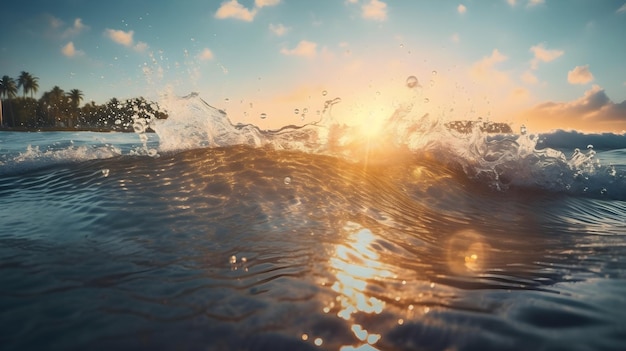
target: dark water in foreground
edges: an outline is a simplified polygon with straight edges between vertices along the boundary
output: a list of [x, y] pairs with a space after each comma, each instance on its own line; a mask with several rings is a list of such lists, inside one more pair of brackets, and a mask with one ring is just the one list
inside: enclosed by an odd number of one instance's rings
[[466, 176], [460, 169], [408, 153], [380, 162], [351, 162], [336, 157], [261, 147], [230, 146], [165, 153], [160, 157], [126, 156], [51, 165], [3, 175], [0, 185], [0, 344], [3, 350], [571, 350], [621, 350], [626, 344], [626, 201], [525, 188], [497, 191]]

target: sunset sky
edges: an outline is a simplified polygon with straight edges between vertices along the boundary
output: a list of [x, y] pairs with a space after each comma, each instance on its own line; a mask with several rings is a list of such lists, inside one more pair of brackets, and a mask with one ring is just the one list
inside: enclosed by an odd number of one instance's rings
[[[556, 0], [431, 1], [387, 0], [214, 0], [152, 1], [25, 0], [3, 3], [0, 25], [0, 74], [17, 78], [22, 70], [39, 77], [39, 95], [57, 85], [68, 91], [75, 88], [83, 90], [86, 102], [106, 103], [111, 97], [126, 98], [141, 96], [156, 99], [165, 92], [183, 96], [195, 91], [210, 104], [226, 110], [233, 121], [257, 124], [269, 128], [312, 121], [327, 99], [342, 98], [335, 111], [337, 119], [359, 123], [385, 119], [397, 108], [411, 102], [426, 113], [446, 119], [486, 119], [526, 125], [533, 131], [572, 129], [590, 132], [607, 131], [626, 132], [626, 1]], [[410, 76], [418, 77], [419, 87], [407, 88], [406, 79]]]

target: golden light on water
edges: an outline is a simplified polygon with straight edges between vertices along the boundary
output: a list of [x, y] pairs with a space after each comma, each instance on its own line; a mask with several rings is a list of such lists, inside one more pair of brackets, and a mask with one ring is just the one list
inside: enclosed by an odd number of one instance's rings
[[[369, 280], [393, 276], [391, 272], [382, 268], [381, 263], [377, 261], [379, 257], [370, 247], [375, 238], [372, 232], [365, 228], [360, 228], [348, 238], [349, 242], [345, 245], [341, 244], [336, 246], [334, 256], [330, 261], [331, 268], [335, 271], [336, 280], [332, 287], [333, 290], [340, 294], [337, 299], [341, 306], [338, 316], [348, 321], [354, 312], [374, 313], [380, 314], [384, 306], [384, 302], [367, 294], [366, 288]], [[358, 225], [350, 223], [346, 227], [353, 227]]]
[[[330, 260], [330, 268], [336, 279], [331, 289], [338, 293], [336, 300], [337, 306], [334, 301], [330, 306], [324, 307], [324, 312], [328, 313], [335, 307], [340, 308], [336, 316], [350, 322], [354, 313], [380, 314], [385, 306], [385, 302], [369, 294], [367, 288], [370, 282], [394, 276], [389, 270], [385, 269], [379, 259], [378, 253], [373, 250], [372, 245], [377, 237], [368, 229], [363, 227], [358, 224], [349, 222], [343, 229], [349, 234], [344, 243], [336, 245], [334, 254]], [[382, 338], [380, 334], [368, 332], [359, 324], [353, 323], [351, 329], [357, 339], [364, 343], [358, 347], [350, 346], [344, 346], [340, 350], [377, 350], [372, 346]]]

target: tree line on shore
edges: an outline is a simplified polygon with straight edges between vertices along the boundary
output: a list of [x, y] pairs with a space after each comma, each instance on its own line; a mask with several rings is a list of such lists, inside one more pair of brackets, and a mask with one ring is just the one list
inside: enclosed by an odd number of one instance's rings
[[[104, 130], [133, 132], [133, 121], [139, 118], [167, 118], [166, 114], [160, 108], [157, 103], [149, 101], [142, 97], [124, 100], [112, 98], [104, 104], [99, 105], [92, 101], [80, 107], [84, 95], [80, 89], [73, 89], [67, 92], [57, 86], [43, 93], [38, 100], [33, 97], [39, 90], [38, 78], [27, 72], [22, 71], [17, 80], [7, 75], [3, 76], [0, 80], [0, 128], [16, 130]], [[23, 91], [22, 96], [18, 96], [19, 90]]]

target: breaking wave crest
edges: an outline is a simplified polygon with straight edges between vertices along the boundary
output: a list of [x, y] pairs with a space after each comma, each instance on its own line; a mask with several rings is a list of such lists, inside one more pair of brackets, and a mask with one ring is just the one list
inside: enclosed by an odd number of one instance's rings
[[412, 103], [402, 105], [375, 131], [363, 131], [367, 126], [341, 124], [333, 113], [333, 106], [342, 101], [338, 98], [327, 101], [318, 121], [302, 125], [289, 125], [276, 130], [263, 130], [252, 124], [233, 124], [225, 112], [210, 106], [195, 93], [182, 98], [170, 98], [165, 105], [170, 115], [168, 119], [151, 121], [150, 125], [159, 136], [159, 152], [170, 152], [197, 148], [242, 145], [257, 147], [271, 147], [278, 150], [295, 150], [309, 153], [329, 155], [363, 163], [407, 162], [407, 158], [429, 158], [448, 166], [460, 169], [469, 178], [497, 190], [507, 190], [511, 188], [531, 188], [597, 197], [621, 198], [626, 191], [625, 172], [611, 164], [603, 164], [597, 157], [593, 145], [588, 145], [585, 151], [575, 147], [570, 151], [543, 147], [544, 136], [527, 133], [524, 126], [519, 133], [513, 133], [508, 125], [479, 121], [451, 121], [431, 116]]
[[[339, 122], [343, 116], [334, 116], [333, 107], [341, 102], [340, 98], [327, 100], [316, 121], [300, 125], [288, 125], [276, 130], [264, 130], [253, 124], [233, 124], [225, 112], [209, 105], [196, 92], [184, 97], [163, 96], [161, 103], [169, 115], [167, 119], [134, 118], [133, 128], [140, 140], [131, 144], [116, 141], [116, 133], [92, 133], [103, 135], [86, 140], [67, 141], [67, 134], [63, 134], [55, 145], [29, 144], [25, 149], [0, 153], [0, 174], [17, 173], [53, 164], [127, 156], [158, 157], [162, 154], [176, 153], [185, 150], [243, 145], [257, 148], [264, 147], [337, 157], [363, 165], [408, 162], [426, 158], [447, 167], [456, 169], [471, 180], [497, 191], [506, 191], [510, 189], [532, 189], [603, 198], [626, 199], [626, 169], [621, 165], [601, 161], [592, 145], [567, 145], [562, 131], [547, 135], [529, 134], [523, 126], [517, 134], [506, 124], [479, 120], [473, 121], [456, 121], [434, 116], [423, 110], [422, 106], [411, 101], [397, 106], [394, 113], [377, 126], [363, 124], [348, 125]], [[621, 136], [599, 138], [619, 144]], [[572, 140], [581, 144], [581, 133], [574, 133]], [[150, 128], [157, 133], [148, 133]]]

